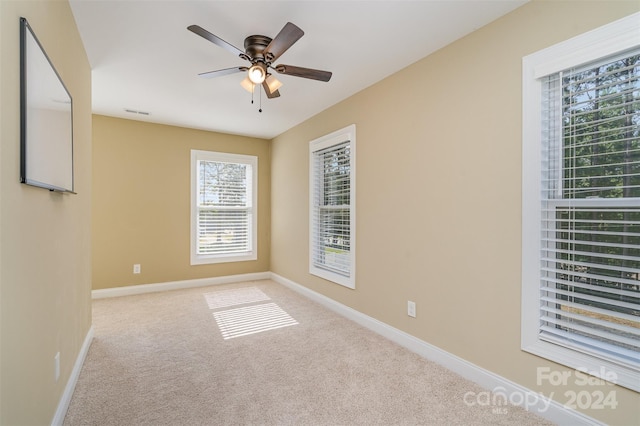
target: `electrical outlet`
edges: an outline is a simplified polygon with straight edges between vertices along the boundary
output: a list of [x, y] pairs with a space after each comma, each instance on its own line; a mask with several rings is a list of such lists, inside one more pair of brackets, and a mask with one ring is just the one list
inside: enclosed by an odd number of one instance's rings
[[141, 272], [141, 265], [139, 264], [134, 264], [133, 267], [133, 273], [136, 274], [140, 274]]
[[411, 301], [408, 301], [407, 306], [407, 315], [411, 317], [416, 317], [416, 306], [415, 302]]
[[55, 381], [56, 383], [59, 379], [60, 375], [60, 352], [57, 352], [54, 358], [54, 375]]

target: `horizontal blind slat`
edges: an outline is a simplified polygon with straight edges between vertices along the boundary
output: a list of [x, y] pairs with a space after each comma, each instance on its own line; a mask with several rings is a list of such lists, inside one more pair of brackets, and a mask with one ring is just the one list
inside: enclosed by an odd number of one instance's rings
[[640, 297], [637, 292], [621, 288], [621, 286], [617, 287], [607, 286], [600, 286], [588, 284], [577, 281], [573, 281], [555, 276], [544, 276], [542, 279], [542, 283], [541, 290], [545, 292], [548, 287], [552, 291], [560, 287], [558, 285], [566, 287], [577, 288], [606, 294], [614, 298], [618, 297], [635, 298]]
[[614, 360], [617, 362], [630, 367], [636, 370], [640, 368], [640, 356], [638, 351], [618, 346], [607, 341], [597, 340], [572, 332], [567, 332], [560, 328], [554, 328], [544, 325], [540, 326], [540, 335], [542, 339], [561, 345], [570, 347], [578, 351], [601, 357], [605, 354], [609, 360]]
[[[543, 261], [548, 260], [552, 261], [558, 259], [552, 254], [559, 254], [563, 255], [572, 254], [578, 256], [582, 256], [599, 257], [604, 259], [608, 259], [626, 261], [637, 261], [637, 257], [619, 254], [606, 253], [602, 253], [595, 251], [589, 252], [577, 250], [568, 250], [557, 248], [545, 248], [543, 256], [544, 255], [554, 256], [543, 260]], [[564, 240], [565, 242], [569, 242], [569, 240]]]
[[[611, 299], [592, 295], [585, 293], [578, 293], [574, 291], [562, 290], [558, 288], [554, 287], [543, 287], [542, 290], [553, 294], [571, 297], [575, 299], [581, 299], [590, 302], [596, 302], [600, 304], [609, 305], [613, 305], [631, 310], [637, 309], [638, 305], [637, 303], [630, 303], [618, 300]], [[616, 318], [617, 312], [615, 311], [611, 311], [610, 315]], [[557, 304], [562, 302], [556, 301]]]
[[[575, 321], [572, 321], [561, 319], [554, 315], [549, 315], [542, 318], [546, 323], [555, 325], [566, 331], [567, 330], [572, 330], [584, 334], [609, 340], [614, 336], [616, 341], [623, 343], [629, 347], [640, 350], [640, 345], [639, 340], [632, 337], [628, 337], [614, 329], [608, 328], [599, 328], [597, 322], [589, 323], [594, 326], [580, 324]], [[563, 318], [570, 318], [564, 312], [558, 317]]]
[[[540, 309], [544, 312], [543, 316], [543, 320], [550, 318], [559, 317], [563, 316], [568, 318], [597, 326], [603, 329], [610, 329], [627, 335], [639, 339], [634, 342], [626, 342], [632, 345], [635, 345], [640, 347], [640, 328], [605, 320], [592, 316], [579, 313], [585, 311], [578, 309], [572, 311], [565, 309], [552, 308], [548, 306], [544, 306]], [[570, 308], [567, 306], [562, 304], [562, 307]]]
[[[564, 300], [553, 297], [545, 296], [541, 296], [541, 300], [543, 303], [540, 309], [544, 309], [548, 306], [562, 305], [573, 309], [582, 310], [591, 314], [607, 317], [611, 316], [610, 310], [608, 309], [601, 308], [597, 306], [578, 303], [575, 303], [568, 300]], [[638, 317], [622, 312], [618, 312], [614, 318], [629, 323], [634, 323], [638, 321]]]

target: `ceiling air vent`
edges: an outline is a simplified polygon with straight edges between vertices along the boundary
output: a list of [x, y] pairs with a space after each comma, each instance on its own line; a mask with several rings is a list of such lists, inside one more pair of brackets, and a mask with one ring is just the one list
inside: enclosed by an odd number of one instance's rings
[[126, 112], [134, 114], [145, 115], [147, 116], [151, 114], [149, 112], [141, 111], [130, 109], [125, 109], [125, 113]]

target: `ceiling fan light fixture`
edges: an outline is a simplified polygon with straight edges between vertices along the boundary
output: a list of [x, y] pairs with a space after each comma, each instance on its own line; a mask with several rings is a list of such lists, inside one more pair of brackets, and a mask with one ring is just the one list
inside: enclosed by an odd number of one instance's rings
[[252, 35], [245, 38], [244, 43], [245, 52], [241, 50], [197, 25], [191, 25], [187, 27], [188, 30], [218, 46], [232, 53], [242, 59], [250, 62], [250, 67], [244, 66], [239, 66], [207, 72], [198, 74], [202, 77], [211, 78], [239, 72], [246, 72], [246, 76], [241, 83], [242, 87], [252, 94], [252, 104], [256, 86], [263, 86], [257, 88], [261, 100], [263, 90], [269, 100], [280, 97], [279, 89], [283, 84], [269, 73], [270, 69], [278, 73], [326, 82], [330, 80], [332, 72], [281, 64], [275, 66], [271, 66], [278, 58], [303, 36], [305, 32], [289, 21], [273, 39], [263, 35]]
[[248, 71], [248, 77], [253, 84], [260, 84], [264, 81], [266, 77], [266, 73], [265, 69], [261, 66], [257, 64], [251, 66]]

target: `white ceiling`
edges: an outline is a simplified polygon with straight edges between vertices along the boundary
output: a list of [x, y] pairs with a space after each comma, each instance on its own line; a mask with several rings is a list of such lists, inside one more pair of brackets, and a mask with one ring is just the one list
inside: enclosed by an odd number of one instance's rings
[[[415, 0], [339, 1], [317, 0], [280, 1], [128, 0], [70, 0], [71, 6], [92, 68], [93, 112], [104, 115], [270, 139], [331, 106], [524, 4], [528, 0]], [[283, 85], [280, 98], [269, 99], [262, 93], [262, 113], [258, 112], [260, 99], [256, 91], [255, 104], [251, 105], [251, 95], [239, 85], [245, 74], [240, 73], [209, 79], [198, 77], [197, 73], [245, 65], [249, 63], [185, 29], [194, 23], [242, 50], [245, 37], [256, 33], [273, 38], [289, 20], [301, 28], [306, 34], [280, 57], [278, 63], [332, 71], [334, 76], [328, 83], [276, 74]], [[148, 116], [129, 113], [126, 109], [148, 112]]]

